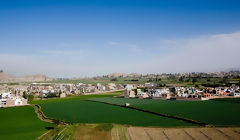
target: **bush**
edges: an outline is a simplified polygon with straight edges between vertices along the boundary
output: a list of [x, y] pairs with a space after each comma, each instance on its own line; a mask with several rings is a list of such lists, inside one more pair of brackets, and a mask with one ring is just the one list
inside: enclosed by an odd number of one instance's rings
[[29, 103], [31, 101], [33, 101], [34, 97], [33, 95], [28, 95], [27, 100], [28, 98]]
[[113, 78], [113, 79], [110, 80], [112, 81], [117, 81], [117, 78]]

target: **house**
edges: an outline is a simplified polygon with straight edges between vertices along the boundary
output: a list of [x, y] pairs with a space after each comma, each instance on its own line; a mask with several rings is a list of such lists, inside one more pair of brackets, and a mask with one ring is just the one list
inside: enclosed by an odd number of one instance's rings
[[123, 94], [124, 97], [127, 98], [132, 98], [136, 97], [136, 96], [135, 92], [131, 89], [125, 89], [124, 93]]
[[128, 89], [133, 89], [134, 88], [133, 85], [129, 84], [123, 86], [125, 87], [123, 88]]
[[144, 86], [147, 87], [153, 87], [155, 85], [152, 83], [145, 83]]
[[110, 84], [106, 85], [106, 90], [111, 91], [111, 90], [115, 90], [116, 88], [116, 84], [112, 83], [108, 83]]
[[148, 90], [149, 96], [154, 97], [161, 97], [162, 95], [162, 91], [161, 93], [160, 89], [150, 89]]
[[240, 97], [240, 92], [231, 92], [229, 95], [229, 96]]
[[60, 96], [60, 98], [65, 98], [66, 97], [66, 93], [61, 93]]
[[41, 97], [47, 97], [47, 96], [49, 93], [49, 91], [47, 90], [41, 90], [40, 93], [41, 93]]
[[9, 92], [5, 93], [1, 93], [0, 96], [0, 107], [6, 107], [17, 106], [28, 105], [27, 101], [28, 100], [23, 98], [23, 97], [13, 94], [12, 94]]
[[141, 92], [137, 93], [137, 96], [140, 98], [148, 98], [149, 97], [147, 93], [139, 91]]
[[106, 89], [107, 88], [99, 83], [97, 85], [97, 89], [100, 91], [105, 91]]

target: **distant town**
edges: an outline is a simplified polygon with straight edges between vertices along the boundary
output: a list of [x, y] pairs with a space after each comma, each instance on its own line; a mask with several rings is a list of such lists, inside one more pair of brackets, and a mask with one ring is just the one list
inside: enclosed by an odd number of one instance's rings
[[[93, 94], [99, 94], [117, 91], [122, 91], [122, 97], [127, 98], [140, 98], [172, 100], [207, 100], [215, 98], [229, 98], [240, 97], [240, 90], [239, 86], [240, 80], [240, 72], [238, 71], [223, 72], [203, 73], [199, 73], [155, 74], [139, 75], [141, 74], [130, 74], [116, 73], [104, 76], [100, 76], [86, 79], [78, 79], [52, 79], [45, 76], [41, 76], [36, 79], [36, 76], [26, 76], [28, 78], [14, 78], [6, 74], [1, 70], [0, 74], [1, 78], [0, 91], [0, 107], [21, 106], [28, 105], [28, 101], [37, 100], [44, 100], [50, 98], [64, 98], [68, 96], [86, 95]], [[16, 79], [22, 79], [18, 83]], [[105, 82], [101, 83], [101, 79], [105, 80]]]

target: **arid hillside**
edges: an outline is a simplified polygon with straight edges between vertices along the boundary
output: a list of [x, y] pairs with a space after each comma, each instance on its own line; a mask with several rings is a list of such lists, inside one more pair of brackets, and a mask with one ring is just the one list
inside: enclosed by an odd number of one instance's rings
[[39, 74], [35, 75], [21, 76], [20, 77], [14, 76], [9, 75], [3, 72], [0, 72], [0, 82], [26, 82], [41, 81], [49, 81], [53, 79], [44, 75]]

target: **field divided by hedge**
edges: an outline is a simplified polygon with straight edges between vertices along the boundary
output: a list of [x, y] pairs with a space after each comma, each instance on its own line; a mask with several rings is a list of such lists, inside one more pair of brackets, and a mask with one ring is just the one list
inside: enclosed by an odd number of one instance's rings
[[123, 105], [126, 103], [130, 103], [130, 105], [137, 108], [151, 111], [159, 113], [168, 114], [174, 116], [185, 118], [205, 123], [214, 125], [235, 126], [239, 126], [240, 124], [240, 104], [236, 104], [225, 102], [219, 102], [210, 100], [208, 101], [187, 101], [165, 100], [142, 99], [118, 98], [113, 98], [107, 97], [105, 98], [92, 98], [91, 100], [110, 103], [114, 104]]
[[131, 109], [129, 109], [117, 106], [109, 105], [101, 103], [94, 102], [83, 100], [68, 100], [70, 101], [56, 102], [50, 102], [42, 104], [40, 104], [43, 112], [44, 112], [46, 116], [57, 119], [63, 120], [67, 122], [76, 123], [105, 123], [126, 124], [136, 126], [160, 126], [164, 127], [179, 126], [193, 126], [193, 124], [183, 122], [178, 120], [166, 118], [151, 114]]

